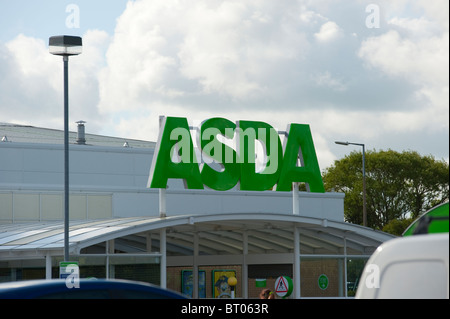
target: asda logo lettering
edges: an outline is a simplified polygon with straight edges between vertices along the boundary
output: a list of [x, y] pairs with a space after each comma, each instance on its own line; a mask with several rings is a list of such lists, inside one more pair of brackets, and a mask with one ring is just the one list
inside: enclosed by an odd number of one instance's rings
[[[274, 188], [278, 191], [291, 191], [293, 182], [305, 182], [311, 192], [324, 192], [324, 188], [309, 125], [303, 124], [289, 124], [287, 131], [287, 138], [283, 147], [278, 133], [274, 128], [265, 122], [253, 121], [238, 121], [234, 123], [224, 118], [212, 118], [202, 122], [196, 140], [202, 159], [199, 164], [187, 119], [179, 117], [162, 117], [160, 131], [150, 173], [149, 182], [149, 188], [166, 188], [169, 179], [183, 179], [187, 189], [202, 189], [206, 186], [211, 189], [222, 191], [228, 190], [238, 185], [240, 190], [264, 191]], [[256, 145], [262, 146], [262, 154], [258, 153], [260, 164], [258, 168]]]

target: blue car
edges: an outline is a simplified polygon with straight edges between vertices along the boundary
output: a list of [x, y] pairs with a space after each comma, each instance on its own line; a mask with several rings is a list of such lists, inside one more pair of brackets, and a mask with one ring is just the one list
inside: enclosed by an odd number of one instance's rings
[[68, 288], [64, 279], [54, 279], [50, 280], [37, 280], [10, 282], [0, 284], [0, 299], [187, 299], [186, 297], [176, 292], [172, 291], [150, 284], [139, 282], [123, 280], [89, 279], [80, 279], [79, 283], [79, 287]]

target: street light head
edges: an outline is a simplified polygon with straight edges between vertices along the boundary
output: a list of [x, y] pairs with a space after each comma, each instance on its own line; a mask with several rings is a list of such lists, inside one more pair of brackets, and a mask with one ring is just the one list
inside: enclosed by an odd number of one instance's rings
[[65, 56], [76, 55], [81, 54], [82, 50], [82, 38], [77, 36], [71, 36], [64, 35], [60, 36], [53, 36], [49, 38], [49, 51], [51, 54]]
[[336, 144], [343, 145], [349, 145], [349, 142], [335, 141]]

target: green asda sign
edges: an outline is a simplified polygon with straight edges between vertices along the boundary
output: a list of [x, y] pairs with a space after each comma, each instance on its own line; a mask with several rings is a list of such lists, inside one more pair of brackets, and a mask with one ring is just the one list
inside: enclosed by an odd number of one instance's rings
[[[262, 191], [272, 189], [275, 185], [277, 191], [291, 191], [293, 182], [303, 182], [307, 184], [311, 192], [324, 192], [324, 188], [309, 125], [301, 124], [290, 124], [287, 131], [288, 137], [283, 147], [277, 131], [267, 123], [256, 121], [239, 121], [235, 123], [223, 118], [211, 118], [202, 123], [196, 140], [203, 158], [211, 159], [211, 163], [199, 163], [187, 119], [179, 117], [162, 117], [160, 131], [149, 178], [151, 188], [166, 188], [169, 179], [183, 179], [187, 189], [202, 189], [206, 187], [216, 190], [229, 190], [238, 184], [240, 190]], [[262, 168], [257, 169], [256, 143], [262, 145], [264, 159]], [[297, 165], [299, 157], [302, 165]]]

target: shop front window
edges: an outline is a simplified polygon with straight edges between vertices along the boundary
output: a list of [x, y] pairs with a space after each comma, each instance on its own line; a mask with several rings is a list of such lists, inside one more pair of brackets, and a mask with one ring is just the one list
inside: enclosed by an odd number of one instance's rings
[[345, 293], [344, 258], [311, 257], [301, 257], [301, 264], [300, 275], [301, 281], [301, 297], [344, 297]]

